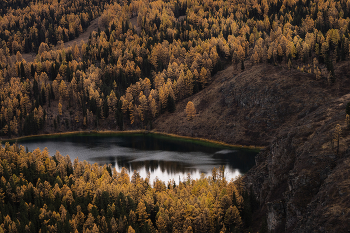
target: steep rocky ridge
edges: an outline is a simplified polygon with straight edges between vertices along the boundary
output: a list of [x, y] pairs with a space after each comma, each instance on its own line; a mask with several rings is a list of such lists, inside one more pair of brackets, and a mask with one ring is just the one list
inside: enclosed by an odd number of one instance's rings
[[[214, 76], [212, 84], [203, 91], [177, 104], [177, 110], [174, 114], [165, 113], [155, 121], [156, 130], [185, 135], [214, 139], [236, 144], [262, 145], [267, 147], [259, 153], [256, 159], [256, 166], [251, 169], [244, 179], [248, 187], [252, 189], [260, 204], [260, 209], [256, 215], [255, 222], [259, 224], [266, 215], [269, 230], [273, 232], [347, 232], [350, 227], [350, 168], [349, 129], [345, 121], [345, 106], [350, 100], [349, 88], [348, 64], [344, 63], [336, 67], [336, 82], [329, 85], [326, 79], [316, 80], [314, 76], [294, 70], [290, 71], [281, 67], [261, 65], [252, 68], [240, 73], [235, 73], [232, 66]], [[340, 151], [338, 156], [332, 148], [333, 133], [337, 124], [341, 125], [342, 131], [340, 143]], [[186, 120], [184, 109], [188, 101], [194, 102], [198, 113], [196, 118], [190, 122]]]
[[[267, 221], [269, 229], [275, 232], [347, 232], [350, 226], [350, 152], [346, 149], [349, 144], [349, 131], [345, 123], [345, 104], [350, 101], [350, 95], [346, 95], [320, 107], [312, 113], [299, 120], [297, 125], [284, 131], [264, 150], [256, 158], [256, 166], [250, 170], [246, 177], [248, 187], [252, 186], [254, 191], [260, 202], [263, 211], [267, 213]], [[340, 147], [340, 152], [337, 156], [331, 146], [332, 134], [336, 124], [341, 124], [343, 132]]]

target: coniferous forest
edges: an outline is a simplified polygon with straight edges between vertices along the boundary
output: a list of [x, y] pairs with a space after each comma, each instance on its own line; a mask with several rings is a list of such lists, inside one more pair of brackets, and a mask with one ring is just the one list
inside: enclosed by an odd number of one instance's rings
[[[338, 0], [161, 0], [154, 1], [140, 0], [0, 0], [0, 138], [8, 138], [46, 133], [80, 130], [109, 129], [113, 130], [152, 129], [154, 120], [161, 114], [175, 111], [176, 103], [205, 89], [212, 81], [211, 77], [219, 71], [232, 64], [237, 71], [262, 63], [294, 69], [311, 74], [318, 80], [331, 85], [336, 81], [334, 67], [336, 63], [349, 59], [350, 1]], [[142, 178], [136, 171], [130, 178], [125, 169], [119, 173], [108, 165], [102, 167], [85, 162], [73, 161], [57, 153], [51, 157], [46, 149], [28, 152], [22, 146], [6, 144], [0, 147], [0, 232], [240, 232], [248, 231], [252, 223], [252, 213], [257, 207], [255, 200], [244, 187], [242, 179], [227, 181], [223, 176], [223, 168], [213, 170], [212, 176], [194, 180], [190, 177], [181, 183], [155, 181], [151, 184], [148, 178]], [[186, 109], [188, 121], [197, 114], [193, 103], [189, 102]], [[86, 38], [82, 39], [83, 33], [90, 33]], [[92, 24], [97, 29], [91, 30]]]
[[135, 171], [130, 178], [125, 168], [120, 173], [109, 166], [98, 166], [76, 160], [72, 163], [69, 156], [62, 156], [58, 151], [54, 156], [50, 156], [46, 147], [42, 152], [38, 148], [32, 152], [26, 152], [24, 147], [7, 143], [0, 148], [0, 232], [169, 232], [240, 232], [244, 229], [248, 229], [252, 222], [252, 211], [258, 206], [254, 200], [243, 187], [241, 177], [235, 181], [227, 181], [224, 176], [224, 168], [213, 169], [212, 176], [204, 177], [198, 180], [194, 180], [189, 176], [186, 181], [177, 184], [172, 180], [166, 184], [156, 179], [151, 185], [149, 178], [143, 178]]
[[[125, 129], [152, 128], [152, 121], [163, 112], [173, 112], [177, 102], [196, 93], [206, 87], [211, 81], [211, 76], [229, 64], [233, 64], [238, 70], [260, 63], [270, 63], [313, 74], [316, 79], [331, 83], [335, 81], [334, 64], [340, 61], [349, 59], [349, 17], [350, 3], [346, 1], [252, 1], [212, 1], [164, 1], [56, 0], [24, 1], [13, 0], [0, 2], [0, 135], [9, 137], [49, 132], [105, 128], [121, 130]], [[98, 29], [91, 32], [87, 41], [77, 40], [93, 21], [97, 21]]]

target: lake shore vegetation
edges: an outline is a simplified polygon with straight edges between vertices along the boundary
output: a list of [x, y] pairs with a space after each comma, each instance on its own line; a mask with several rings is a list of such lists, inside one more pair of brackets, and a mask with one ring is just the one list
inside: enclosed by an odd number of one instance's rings
[[43, 151], [36, 149], [32, 152], [26, 152], [24, 147], [13, 144], [6, 143], [0, 150], [0, 230], [7, 232], [47, 232], [129, 232], [133, 230], [137, 232], [209, 232], [242, 231], [249, 228], [252, 220], [252, 211], [258, 206], [254, 198], [249, 195], [242, 182], [242, 177], [228, 182], [224, 176], [224, 167], [213, 169], [212, 176], [204, 177], [195, 180], [190, 177], [178, 184], [173, 181], [165, 182], [156, 179], [151, 185], [148, 177], [143, 178], [135, 171], [130, 178], [126, 169], [119, 172], [107, 165], [101, 166], [76, 159], [73, 164], [68, 156], [62, 156], [58, 151], [51, 157], [46, 147]]

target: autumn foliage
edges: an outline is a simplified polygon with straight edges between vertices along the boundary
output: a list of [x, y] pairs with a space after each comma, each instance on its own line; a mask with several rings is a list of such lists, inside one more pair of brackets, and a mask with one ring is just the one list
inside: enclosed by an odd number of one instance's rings
[[[12, 1], [0, 1], [0, 135], [8, 137], [32, 134], [44, 131], [62, 131], [82, 129], [108, 128], [122, 130], [128, 128], [151, 128], [153, 120], [161, 113], [175, 111], [175, 103], [204, 89], [211, 81], [211, 76], [231, 62], [237, 70], [260, 63], [270, 63], [313, 74], [316, 80], [331, 85], [335, 82], [334, 63], [349, 59], [349, 32], [350, 24], [349, 15], [350, 9], [347, 1], [239, 1], [235, 0], [225, 1], [218, 0], [210, 1], [145, 1], [141, 0], [123, 1], [98, 0], [54, 1]], [[81, 35], [95, 18], [100, 29], [91, 33], [90, 38], [82, 43], [72, 43], [68, 47], [67, 42]], [[28, 51], [34, 54], [34, 61], [28, 58]]]
[[189, 101], [186, 106], [186, 107], [185, 111], [187, 116], [187, 120], [190, 120], [194, 118], [196, 114], [196, 110], [194, 105], [193, 102]]
[[251, 224], [251, 212], [254, 208], [255, 202], [244, 189], [241, 178], [234, 181], [227, 181], [224, 176], [224, 168], [213, 171], [213, 175], [196, 180], [189, 178], [177, 184], [173, 181], [165, 183], [157, 179], [151, 184], [149, 178], [143, 178], [135, 171], [130, 178], [125, 167], [119, 172], [109, 166], [100, 166], [76, 160], [72, 163], [68, 155], [63, 157], [58, 151], [53, 157], [46, 148], [42, 151], [36, 149], [32, 152], [26, 152], [23, 146], [6, 144], [0, 146], [0, 231], [11, 232], [144, 232], [186, 232], [189, 228], [196, 232], [202, 232], [239, 231]]

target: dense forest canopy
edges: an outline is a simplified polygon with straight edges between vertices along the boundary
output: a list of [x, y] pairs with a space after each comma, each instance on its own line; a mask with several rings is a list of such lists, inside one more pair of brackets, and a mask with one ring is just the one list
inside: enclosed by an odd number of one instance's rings
[[62, 156], [58, 151], [54, 156], [50, 156], [46, 147], [42, 152], [38, 148], [32, 152], [26, 152], [23, 146], [6, 144], [0, 146], [0, 232], [129, 232], [211, 232], [240, 231], [249, 227], [252, 221], [252, 212], [257, 205], [253, 198], [244, 190], [241, 177], [235, 181], [227, 181], [224, 176], [224, 168], [213, 169], [212, 176], [204, 177], [198, 180], [194, 180], [188, 175], [187, 180], [177, 185], [172, 180], [167, 183], [155, 180], [151, 186], [149, 178], [143, 178], [135, 171], [130, 178], [125, 168], [120, 173], [109, 166], [91, 165], [85, 161], [81, 162], [75, 159], [73, 164], [68, 156]]
[[0, 1], [0, 14], [2, 18], [0, 22], [0, 39], [5, 42], [11, 54], [16, 54], [17, 51], [24, 53], [32, 52], [36, 52], [42, 42], [52, 45], [56, 45], [60, 41], [66, 42], [73, 39], [83, 32], [88, 26], [91, 21], [102, 13], [106, 5], [113, 2], [109, 0], [73, 1], [32, 1], [34, 0], [18, 1]]

